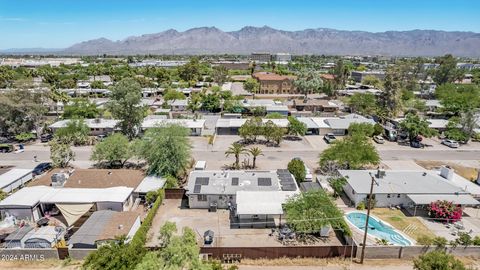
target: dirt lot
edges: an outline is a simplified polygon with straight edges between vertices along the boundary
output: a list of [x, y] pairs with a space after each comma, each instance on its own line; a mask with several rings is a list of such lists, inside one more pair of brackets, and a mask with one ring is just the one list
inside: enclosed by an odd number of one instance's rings
[[[158, 239], [160, 227], [167, 221], [176, 222], [178, 231], [181, 231], [183, 227], [191, 227], [197, 234], [200, 244], [202, 240], [204, 231], [213, 230], [215, 234], [214, 246], [237, 247], [252, 247], [250, 246], [265, 247], [282, 246], [282, 243], [277, 240], [275, 236], [268, 236], [272, 229], [266, 229], [230, 228], [229, 212], [226, 210], [219, 210], [216, 212], [210, 212], [206, 209], [198, 209], [180, 208], [181, 200], [164, 200], [163, 204], [158, 211], [148, 235], [147, 246], [155, 246], [159, 244]], [[314, 245], [341, 245], [341, 242], [333, 235], [324, 241], [317, 241]]]
[[434, 161], [416, 161], [416, 163], [425, 168], [430, 170], [433, 169], [437, 168], [443, 165], [447, 165], [454, 169], [455, 172], [466, 179], [470, 180], [474, 180], [477, 178], [478, 174], [478, 169], [471, 167], [464, 166], [454, 162]]

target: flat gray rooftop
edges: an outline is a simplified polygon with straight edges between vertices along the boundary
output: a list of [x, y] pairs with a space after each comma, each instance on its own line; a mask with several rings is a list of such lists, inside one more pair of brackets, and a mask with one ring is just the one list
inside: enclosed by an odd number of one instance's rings
[[345, 177], [350, 185], [356, 193], [365, 194], [369, 193], [371, 178], [370, 173], [374, 176], [376, 181], [379, 184], [374, 185], [374, 193], [379, 194], [457, 194], [470, 194], [457, 186], [451, 183], [446, 179], [431, 171], [420, 171], [387, 170], [382, 178], [377, 178], [377, 170], [339, 170], [340, 174]]

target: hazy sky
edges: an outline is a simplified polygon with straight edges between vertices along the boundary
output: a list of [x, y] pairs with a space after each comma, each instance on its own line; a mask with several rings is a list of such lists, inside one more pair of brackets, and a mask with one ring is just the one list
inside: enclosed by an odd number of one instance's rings
[[13, 48], [61, 48], [69, 46], [77, 42], [102, 37], [114, 40], [123, 39], [129, 36], [154, 33], [173, 28], [182, 31], [193, 27], [214, 26], [226, 31], [237, 30], [245, 26], [262, 26], [267, 25], [274, 28], [286, 30], [301, 30], [307, 28], [332, 28], [344, 30], [360, 30], [376, 32], [391, 30], [401, 30], [424, 29], [469, 31], [480, 32], [480, 0], [343, 0], [339, 1], [329, 0], [296, 0], [292, 1], [278, 0], [167, 0], [130, 0], [0, 0], [0, 49]]

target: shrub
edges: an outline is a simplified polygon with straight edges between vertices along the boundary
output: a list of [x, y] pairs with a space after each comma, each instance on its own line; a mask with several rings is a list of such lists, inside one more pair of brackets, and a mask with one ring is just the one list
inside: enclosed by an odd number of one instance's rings
[[417, 238], [417, 242], [419, 245], [428, 246], [432, 245], [433, 241], [433, 238], [429, 236], [425, 235], [422, 235]]
[[293, 159], [288, 163], [288, 167], [287, 167], [290, 173], [294, 176], [297, 183], [303, 182], [305, 180], [306, 174], [305, 166], [303, 161], [299, 159]]
[[383, 134], [384, 130], [384, 129], [381, 124], [376, 123], [374, 126], [373, 136], [375, 136]]
[[357, 205], [356, 209], [359, 210], [364, 210], [366, 209], [366, 205], [364, 201], [362, 201]]
[[448, 244], [448, 240], [447, 239], [443, 237], [437, 236], [438, 237], [434, 237], [432, 241], [432, 244], [439, 248], [443, 248]]
[[465, 232], [461, 232], [458, 234], [458, 238], [455, 241], [460, 245], [465, 246], [465, 247], [470, 245], [473, 244], [473, 240], [470, 234], [469, 234]]
[[455, 205], [451, 202], [444, 200], [443, 201], [439, 200], [435, 202], [432, 202], [428, 207], [428, 215], [433, 218], [440, 221], [449, 222], [455, 222], [461, 220], [462, 216], [462, 210], [460, 206], [459, 205]]
[[414, 259], [414, 269], [421, 270], [429, 270], [433, 269], [442, 270], [462, 270], [466, 269], [462, 262], [455, 258], [453, 255], [445, 253], [444, 251], [433, 251], [419, 256], [418, 258]]
[[23, 142], [31, 140], [35, 138], [35, 135], [31, 133], [21, 133], [17, 135], [16, 134], [15, 139], [18, 141]]
[[480, 235], [479, 237], [478, 235], [474, 237], [473, 240], [473, 245], [478, 246], [480, 246]]

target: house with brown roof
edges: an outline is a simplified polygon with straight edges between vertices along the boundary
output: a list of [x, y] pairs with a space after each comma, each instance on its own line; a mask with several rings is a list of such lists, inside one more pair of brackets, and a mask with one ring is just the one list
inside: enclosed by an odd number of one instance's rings
[[297, 76], [281, 75], [275, 73], [267, 72], [257, 72], [251, 76], [256, 79], [260, 83], [260, 88], [257, 94], [297, 94], [299, 93], [295, 87], [293, 83]]

